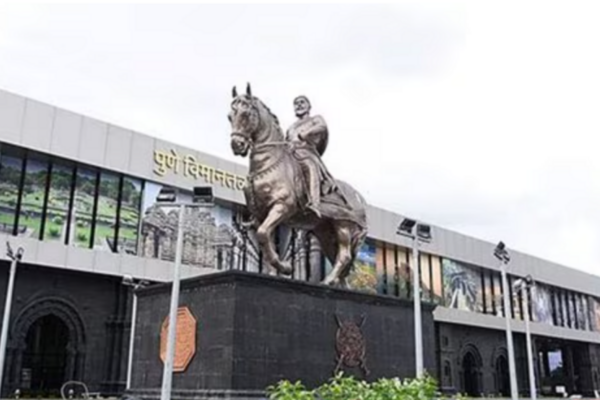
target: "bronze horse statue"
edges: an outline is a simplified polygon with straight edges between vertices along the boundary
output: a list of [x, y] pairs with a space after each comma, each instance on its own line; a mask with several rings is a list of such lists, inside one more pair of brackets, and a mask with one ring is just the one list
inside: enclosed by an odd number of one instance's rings
[[336, 180], [337, 190], [322, 197], [319, 209], [320, 216], [304, 207], [307, 201], [307, 186], [298, 162], [293, 155], [290, 143], [286, 140], [277, 118], [261, 100], [252, 95], [249, 83], [245, 94], [238, 95], [234, 86], [232, 94], [231, 110], [228, 116], [232, 128], [231, 139], [231, 147], [234, 154], [243, 157], [249, 156], [249, 171], [244, 192], [247, 206], [252, 217], [246, 225], [255, 229], [259, 245], [268, 264], [284, 275], [292, 275], [292, 266], [281, 260], [275, 249], [273, 234], [276, 228], [282, 224], [290, 228], [302, 229], [313, 233], [320, 243], [322, 251], [334, 268], [323, 280], [324, 284], [347, 287], [347, 279], [359, 249], [367, 234], [366, 203], [362, 196], [348, 184], [340, 180]]

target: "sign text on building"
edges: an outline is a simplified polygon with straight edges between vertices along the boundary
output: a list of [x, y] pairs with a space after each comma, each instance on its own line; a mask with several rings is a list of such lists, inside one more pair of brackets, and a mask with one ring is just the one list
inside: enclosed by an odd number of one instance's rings
[[155, 164], [154, 173], [162, 177], [170, 170], [177, 175], [182, 168], [184, 176], [198, 179], [202, 177], [209, 184], [218, 183], [222, 186], [235, 190], [243, 190], [246, 182], [246, 178], [242, 176], [238, 175], [198, 162], [193, 155], [180, 156], [172, 148], [170, 151], [154, 150], [154, 160]]

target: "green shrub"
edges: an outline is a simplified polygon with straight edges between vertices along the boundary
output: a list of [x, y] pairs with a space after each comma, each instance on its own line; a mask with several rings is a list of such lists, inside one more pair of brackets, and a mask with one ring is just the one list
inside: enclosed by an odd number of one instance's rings
[[397, 378], [383, 378], [370, 383], [358, 380], [351, 376], [347, 377], [340, 373], [318, 388], [311, 390], [307, 389], [301, 382], [292, 383], [286, 380], [282, 380], [278, 384], [267, 387], [267, 393], [270, 400], [431, 400], [439, 397], [437, 390], [437, 382], [431, 377], [427, 375], [420, 379], [407, 379], [403, 381]]

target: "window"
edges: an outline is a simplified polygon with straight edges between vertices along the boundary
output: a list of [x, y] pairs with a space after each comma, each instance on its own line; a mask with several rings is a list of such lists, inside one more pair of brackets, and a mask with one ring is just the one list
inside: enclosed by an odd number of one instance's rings
[[19, 195], [23, 165], [23, 160], [21, 155], [7, 146], [2, 148], [2, 153], [0, 156], [0, 233], [13, 234], [16, 220], [16, 213], [18, 205]]
[[387, 277], [387, 294], [394, 296], [399, 296], [398, 289], [398, 276], [397, 265], [395, 259], [395, 246], [387, 244], [382, 248], [382, 260], [384, 264]]
[[531, 320], [550, 325], [556, 325], [557, 323], [556, 315], [555, 298], [554, 294], [549, 287], [542, 284], [537, 284], [531, 289], [530, 300]]
[[385, 294], [389, 294], [390, 292], [388, 289], [389, 276], [387, 268], [387, 264], [385, 258], [385, 243], [378, 242], [376, 245], [376, 262], [375, 260], [377, 274], [378, 278], [378, 292]]
[[117, 211], [119, 196], [119, 177], [113, 173], [103, 171], [100, 176], [99, 190], [98, 192], [96, 216], [94, 235], [94, 248], [103, 249], [111, 251], [115, 251], [115, 245], [114, 241], [115, 237], [117, 217]]
[[533, 302], [532, 289], [533, 288], [529, 287], [526, 290], [525, 294], [527, 297], [527, 310], [526, 310], [529, 321], [533, 321], [534, 320], [533, 309]]
[[493, 285], [494, 295], [494, 302], [495, 312], [497, 316], [504, 316], [503, 295], [503, 289], [501, 283], [501, 278], [500, 273], [494, 271], [492, 274]]
[[429, 258], [429, 254], [420, 253], [419, 262], [420, 271], [421, 296], [422, 300], [427, 302], [431, 301], [430, 291], [431, 279]]
[[[410, 298], [411, 294], [411, 273], [409, 265], [409, 254], [408, 249], [402, 248], [396, 248], [394, 256], [395, 256], [395, 264], [397, 267], [398, 274], [399, 296], [402, 298]], [[390, 255], [389, 251], [393, 251], [395, 249], [388, 249], [388, 258]]]
[[432, 274], [433, 290], [432, 292], [433, 302], [437, 304], [442, 304], [443, 300], [442, 270], [440, 257], [436, 256], [431, 256], [431, 266]]
[[600, 301], [594, 297], [593, 302], [593, 314], [595, 327], [596, 331], [600, 331]]
[[[521, 290], [515, 290], [513, 293], [513, 298], [514, 318], [520, 320], [524, 320], [523, 307], [523, 291]], [[514, 277], [512, 281], [512, 283], [516, 282], [516, 280], [520, 278]]]
[[97, 172], [83, 167], [77, 167], [73, 212], [75, 219], [75, 224], [71, 242], [77, 246], [89, 248], [91, 245], [91, 239], [93, 220], [95, 205], [95, 195], [97, 187]]
[[50, 186], [47, 200], [46, 217], [44, 225], [44, 240], [53, 241], [61, 241], [66, 244], [66, 239], [69, 232], [69, 212], [71, 200], [71, 193], [73, 178], [73, 167], [65, 163], [53, 162], [50, 171]]
[[560, 309], [559, 305], [560, 305], [558, 296], [556, 290], [553, 288], [549, 290], [551, 290], [552, 312], [552, 320], [554, 325], [557, 326], [562, 326], [562, 322]]
[[142, 181], [128, 177], [124, 177], [123, 180], [119, 218], [119, 235], [118, 244], [119, 252], [125, 252], [129, 254], [137, 254], [138, 229], [140, 221], [140, 213], [142, 193]]
[[582, 299], [581, 295], [579, 293], [575, 294], [574, 293], [575, 299], [575, 307], [577, 318], [577, 322], [578, 329], [582, 330], [586, 330], [585, 317], [584, 318]]
[[571, 292], [567, 292], [568, 304], [568, 311], [570, 315], [570, 319], [571, 323], [570, 326], [573, 330], [578, 328], [577, 314], [576, 312], [574, 294]]
[[570, 313], [568, 311], [568, 300], [567, 300], [565, 292], [561, 290], [560, 292], [560, 296], [561, 306], [563, 318], [563, 327], [570, 327], [571, 325]]
[[26, 163], [24, 181], [22, 192], [18, 223], [19, 227], [18, 234], [22, 236], [39, 239], [41, 235], [41, 228], [43, 217], [43, 213], [46, 196], [46, 192], [49, 166], [47, 161], [35, 156], [29, 155]]
[[493, 314], [495, 309], [494, 307], [492, 271], [486, 270], [482, 270], [484, 287], [483, 289], [484, 297], [484, 307], [485, 313], [489, 314]]
[[516, 318], [515, 314], [518, 309], [518, 307], [516, 299], [517, 299], [515, 290], [513, 289], [513, 285], [516, 279], [512, 276], [507, 276], [508, 280], [509, 294], [509, 298], [511, 310], [510, 316], [514, 319]]
[[588, 322], [589, 330], [594, 331], [595, 329], [594, 306], [593, 300], [591, 297], [587, 296], [583, 299], [585, 300], [586, 316], [588, 320]]

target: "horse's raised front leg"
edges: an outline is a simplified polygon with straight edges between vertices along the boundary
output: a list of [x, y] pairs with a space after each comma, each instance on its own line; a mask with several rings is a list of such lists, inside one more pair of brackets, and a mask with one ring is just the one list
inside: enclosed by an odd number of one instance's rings
[[275, 229], [284, 219], [288, 213], [288, 209], [284, 204], [276, 203], [270, 210], [267, 216], [259, 227], [256, 234], [257, 238], [266, 261], [270, 265], [278, 270], [282, 274], [287, 275], [291, 275], [292, 271], [292, 266], [281, 261], [275, 249], [272, 236]]

